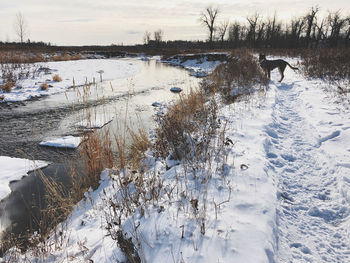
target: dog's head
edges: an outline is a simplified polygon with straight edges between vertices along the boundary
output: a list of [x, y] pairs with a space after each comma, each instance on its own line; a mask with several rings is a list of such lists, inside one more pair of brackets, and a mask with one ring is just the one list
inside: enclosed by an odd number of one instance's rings
[[262, 61], [266, 59], [266, 58], [265, 54], [259, 54], [259, 61]]

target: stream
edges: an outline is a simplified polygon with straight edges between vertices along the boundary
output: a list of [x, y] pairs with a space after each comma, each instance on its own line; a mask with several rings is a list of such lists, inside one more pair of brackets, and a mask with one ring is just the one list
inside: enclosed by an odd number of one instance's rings
[[[83, 120], [88, 113], [107, 122], [103, 129], [108, 129], [112, 134], [116, 133], [127, 118], [128, 128], [135, 129], [142, 127], [147, 130], [155, 126], [153, 118], [156, 111], [152, 104], [156, 102], [165, 103], [177, 99], [180, 95], [170, 92], [170, 87], [180, 87], [185, 93], [198, 86], [200, 79], [190, 76], [189, 72], [181, 68], [169, 66], [153, 59], [146, 61], [136, 58], [122, 58], [130, 63], [136, 64], [141, 70], [132, 77], [105, 80], [89, 87], [81, 86], [68, 89], [65, 93], [60, 93], [21, 103], [15, 103], [8, 106], [0, 105], [0, 156], [6, 156], [48, 161], [51, 165], [41, 170], [46, 176], [64, 183], [69, 172], [67, 168], [67, 161], [75, 160], [76, 165], [79, 166], [79, 147], [74, 150], [40, 146], [39, 143], [47, 138], [71, 135], [78, 136], [84, 131], [75, 124]], [[22, 235], [29, 230], [35, 230], [38, 226], [38, 216], [41, 208], [45, 207], [44, 199], [45, 191], [38, 172], [33, 171], [21, 180], [10, 183], [11, 193], [4, 199], [0, 201], [0, 226], [1, 232], [9, 228], [14, 235]]]

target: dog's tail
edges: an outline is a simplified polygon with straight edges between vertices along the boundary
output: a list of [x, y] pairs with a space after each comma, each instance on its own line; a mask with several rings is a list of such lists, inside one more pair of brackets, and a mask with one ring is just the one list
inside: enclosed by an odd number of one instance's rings
[[288, 62], [286, 62], [289, 67], [294, 70], [300, 70], [296, 67], [291, 66]]

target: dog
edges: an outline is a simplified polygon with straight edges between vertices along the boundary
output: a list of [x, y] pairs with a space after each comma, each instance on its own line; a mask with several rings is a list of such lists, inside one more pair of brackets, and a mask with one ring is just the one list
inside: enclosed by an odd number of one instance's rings
[[278, 68], [281, 76], [281, 79], [278, 81], [280, 82], [283, 80], [284, 76], [284, 71], [287, 65], [292, 69], [294, 70], [298, 70], [298, 68], [292, 66], [287, 62], [281, 59], [275, 60], [267, 60], [265, 55], [263, 54], [259, 54], [259, 62], [261, 67], [264, 71], [270, 81], [270, 74], [273, 69]]

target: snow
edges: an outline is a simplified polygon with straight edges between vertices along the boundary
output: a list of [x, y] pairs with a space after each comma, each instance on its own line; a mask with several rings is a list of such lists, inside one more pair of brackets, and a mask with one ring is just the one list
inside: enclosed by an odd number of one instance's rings
[[350, 262], [350, 236], [348, 231], [350, 224], [350, 185], [348, 180], [350, 156], [350, 133], [349, 129], [350, 125], [349, 110], [338, 99], [336, 94], [323, 91], [327, 85], [321, 81], [304, 80], [299, 77], [295, 79], [287, 79], [285, 84], [274, 86], [277, 91], [273, 113], [273, 121], [267, 127], [277, 134], [277, 138], [270, 137], [267, 146], [267, 152], [276, 154], [276, 158], [270, 158], [270, 174], [278, 178], [279, 204], [277, 208], [278, 218], [278, 252], [277, 257], [280, 262]]
[[63, 136], [65, 137], [56, 138], [52, 138], [44, 141], [39, 144], [43, 146], [62, 148], [73, 148], [71, 149], [77, 148], [80, 144], [82, 139], [80, 138], [82, 137], [67, 136]]
[[[138, 247], [138, 251], [143, 262], [338, 262], [350, 262], [350, 119], [348, 106], [334, 94], [323, 89], [326, 85], [322, 80], [309, 80], [287, 68], [284, 81], [278, 84], [279, 74], [277, 70], [272, 72], [272, 80], [265, 94], [254, 94], [248, 99], [221, 107], [218, 114], [224, 136], [215, 136], [209, 163], [197, 162], [194, 170], [179, 162], [172, 160], [170, 166], [154, 157], [149, 150], [146, 154], [151, 169], [144, 174], [145, 187], [140, 187], [147, 192], [147, 186], [162, 178], [162, 188], [155, 204], [149, 201], [122, 219], [121, 227]], [[56, 250], [52, 249], [44, 262], [81, 262], [85, 261], [102, 262], [125, 262], [125, 258], [107, 228], [113, 229], [116, 218], [110, 203], [122, 204], [137, 194], [137, 180], [131, 182], [123, 189], [119, 188], [118, 177], [128, 175], [128, 170], [121, 171], [107, 170], [102, 173], [99, 188], [86, 194], [86, 199], [75, 206], [72, 216], [64, 223], [69, 237], [65, 242], [65, 247]], [[38, 259], [28, 251], [21, 259]]]
[[[176, 66], [180, 66], [190, 71], [190, 74], [197, 77], [204, 77], [208, 75], [215, 70], [215, 68], [223, 62], [223, 61], [216, 60], [218, 61], [208, 61], [208, 58], [203, 53], [203, 57], [200, 59], [196, 58], [191, 60], [191, 56], [195, 56], [197, 55], [189, 54], [185, 54], [187, 55], [180, 56], [178, 55], [174, 57], [172, 57], [165, 61], [166, 62], [172, 65]], [[222, 56], [222, 53], [209, 53], [206, 55], [210, 55], [221, 54]]]
[[12, 192], [8, 184], [12, 181], [20, 180], [24, 176], [26, 176], [28, 172], [45, 167], [49, 164], [43, 161], [34, 161], [26, 159], [15, 158], [4, 156], [0, 156], [0, 168], [1, 166], [0, 175], [0, 201]]
[[[133, 76], [140, 72], [140, 67], [134, 63], [132, 63], [126, 59], [88, 59], [82, 60], [66, 61], [37, 63], [31, 64], [31, 72], [30, 77], [19, 80], [16, 84], [19, 88], [14, 88], [11, 92], [7, 93], [0, 91], [0, 95], [4, 96], [4, 101], [10, 102], [27, 100], [31, 98], [61, 93], [73, 86], [73, 79], [76, 86], [83, 85], [86, 83], [97, 83], [101, 81], [106, 81], [116, 79], [128, 78]], [[57, 74], [62, 78], [61, 82], [52, 81], [53, 76]], [[52, 85], [46, 90], [41, 90], [40, 85], [46, 82], [48, 85]], [[3, 81], [0, 76], [0, 85]]]

